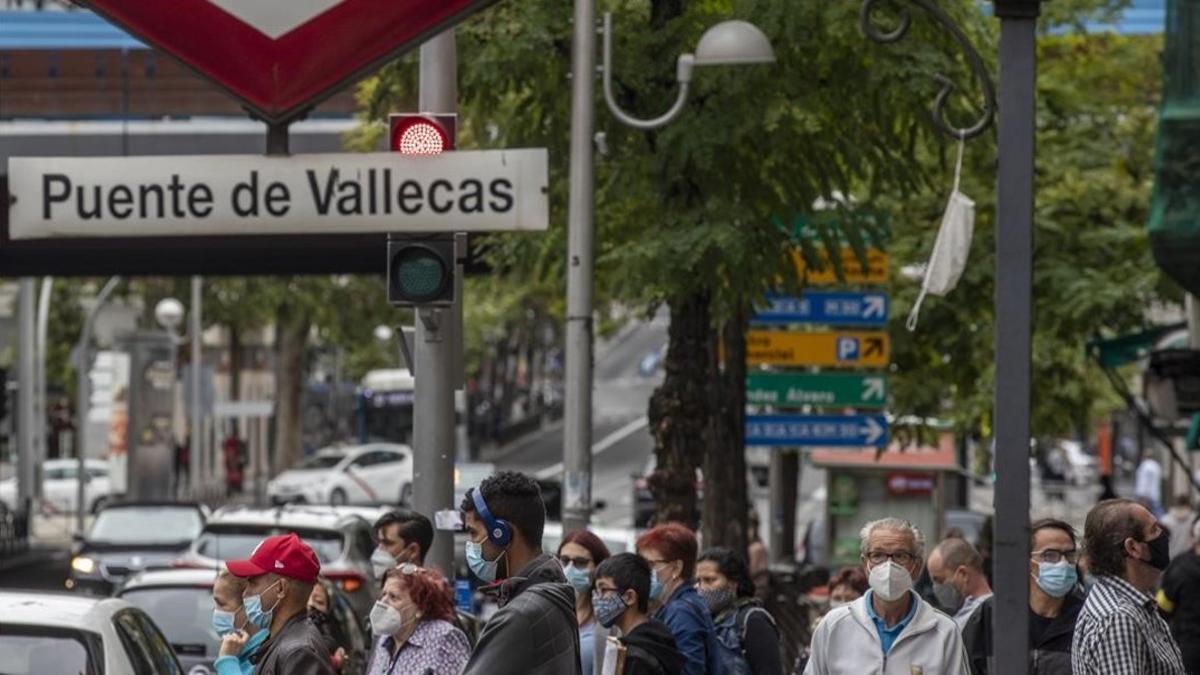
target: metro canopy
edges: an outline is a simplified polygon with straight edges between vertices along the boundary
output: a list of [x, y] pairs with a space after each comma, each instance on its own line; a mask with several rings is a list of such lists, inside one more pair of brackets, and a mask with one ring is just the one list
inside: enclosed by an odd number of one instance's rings
[[431, 157], [407, 157], [398, 153], [357, 153], [274, 156], [247, 155], [35, 158], [9, 158], [10, 238], [153, 236], [378, 232], [455, 232], [547, 229], [549, 220], [547, 152], [544, 148], [482, 151], [458, 151]]

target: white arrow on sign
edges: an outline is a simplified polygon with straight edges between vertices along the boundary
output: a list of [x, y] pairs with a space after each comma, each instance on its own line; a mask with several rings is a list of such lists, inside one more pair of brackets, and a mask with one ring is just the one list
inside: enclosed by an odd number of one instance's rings
[[871, 445], [875, 444], [881, 437], [884, 432], [884, 428], [877, 423], [873, 417], [867, 417], [865, 420], [865, 426], [861, 429], [866, 435], [866, 444]]
[[873, 294], [864, 296], [865, 306], [862, 316], [865, 318], [883, 318], [886, 314], [886, 308], [887, 300], [886, 296], [879, 294]]
[[885, 397], [885, 379], [881, 376], [876, 377], [868, 377], [863, 379], [863, 390], [862, 399], [866, 401], [874, 399], [882, 401]]

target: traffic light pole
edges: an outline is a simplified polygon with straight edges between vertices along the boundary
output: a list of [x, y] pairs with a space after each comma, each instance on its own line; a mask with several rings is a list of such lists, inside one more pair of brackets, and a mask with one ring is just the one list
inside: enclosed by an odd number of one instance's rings
[[18, 310], [18, 394], [16, 407], [18, 467], [17, 496], [18, 508], [23, 509], [32, 517], [31, 509], [34, 496], [37, 492], [36, 485], [37, 477], [35, 449], [33, 445], [33, 428], [36, 422], [34, 395], [35, 365], [35, 280], [24, 276], [19, 281]]
[[591, 452], [592, 428], [594, 219], [594, 164], [593, 156], [595, 45], [596, 33], [594, 0], [575, 0], [572, 57], [572, 103], [568, 219], [568, 260], [567, 285], [563, 486], [563, 531], [567, 532], [587, 526], [590, 518], [592, 471]]
[[[452, 307], [418, 307], [414, 348], [415, 371], [413, 509], [431, 518], [438, 510], [453, 508], [455, 445], [455, 416], [456, 358], [460, 353], [456, 346], [462, 335], [455, 329], [462, 307], [462, 296], [456, 293]], [[420, 47], [419, 104], [422, 113], [457, 113], [457, 61], [455, 33], [450, 29], [430, 39]], [[452, 536], [438, 532], [426, 557], [426, 565], [439, 569], [448, 577], [453, 578], [455, 574]]]
[[[76, 504], [85, 505], [85, 488], [87, 481], [86, 456], [87, 421], [90, 405], [90, 383], [89, 372], [91, 364], [91, 338], [96, 317], [119, 282], [120, 276], [113, 276], [106, 283], [97, 296], [95, 302], [87, 314], [76, 351], [79, 360], [76, 365], [77, 387], [75, 449], [77, 464], [77, 474], [81, 479], [77, 480], [76, 495]], [[76, 532], [82, 534], [84, 529], [85, 508], [76, 508]]]

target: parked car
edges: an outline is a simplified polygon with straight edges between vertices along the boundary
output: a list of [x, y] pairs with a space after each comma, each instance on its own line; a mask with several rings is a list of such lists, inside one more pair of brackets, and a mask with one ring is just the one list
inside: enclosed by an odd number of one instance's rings
[[272, 503], [300, 503], [341, 505], [353, 503], [371, 503], [388, 502], [411, 503], [413, 470], [412, 450], [409, 446], [397, 444], [370, 444], [364, 445], [321, 449], [302, 461], [294, 468], [284, 471], [268, 483], [267, 494]]
[[73, 546], [67, 588], [108, 595], [131, 574], [146, 569], [169, 568], [178, 557], [189, 548], [194, 539], [203, 529], [206, 518], [205, 508], [193, 502], [143, 502], [115, 502], [104, 505], [85, 534], [77, 538]]
[[7, 675], [46, 675], [71, 673], [137, 675], [184, 675], [184, 671], [159, 628], [144, 611], [123, 600], [111, 598], [93, 598], [72, 594], [0, 591], [0, 614], [3, 618], [3, 627], [0, 631], [0, 673]]
[[[212, 588], [217, 571], [209, 569], [174, 569], [143, 572], [131, 577], [118, 593], [118, 597], [144, 610], [161, 628], [176, 655], [189, 675], [211, 675], [215, 672], [212, 665], [217, 657], [220, 640], [212, 626]], [[345, 673], [362, 673], [370, 646], [364, 625], [358, 618], [348, 598], [336, 589], [331, 604], [331, 615], [346, 640], [345, 648], [348, 658], [343, 667]]]
[[225, 561], [248, 558], [261, 540], [272, 535], [294, 532], [313, 548], [321, 564], [321, 574], [345, 593], [360, 616], [365, 616], [374, 604], [376, 584], [370, 558], [375, 548], [371, 527], [374, 521], [369, 515], [379, 511], [353, 507], [289, 504], [270, 508], [259, 508], [239, 506], [225, 507], [213, 513], [189, 549], [177, 562], [177, 566], [216, 569]]
[[[78, 496], [78, 486], [77, 482], [78, 466], [77, 459], [53, 459], [42, 463], [42, 485], [43, 503], [49, 508], [62, 513], [74, 513]], [[85, 505], [90, 513], [94, 513], [105, 503], [111, 499], [111, 489], [109, 481], [108, 464], [102, 460], [85, 460], [85, 467], [88, 478], [85, 484]], [[0, 501], [11, 510], [17, 510], [17, 480], [14, 476], [0, 481]]]

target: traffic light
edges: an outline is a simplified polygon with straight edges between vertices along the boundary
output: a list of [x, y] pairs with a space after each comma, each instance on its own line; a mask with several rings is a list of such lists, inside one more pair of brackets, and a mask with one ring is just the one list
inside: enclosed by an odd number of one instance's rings
[[437, 155], [443, 152], [454, 150], [456, 145], [456, 115], [452, 114], [437, 115], [433, 114], [420, 114], [398, 113], [389, 115], [390, 141], [390, 150], [407, 155]]
[[454, 301], [454, 276], [456, 267], [454, 234], [448, 233], [415, 235], [389, 234], [387, 250], [388, 264], [387, 278], [389, 303], [398, 306], [451, 306]]

